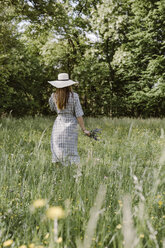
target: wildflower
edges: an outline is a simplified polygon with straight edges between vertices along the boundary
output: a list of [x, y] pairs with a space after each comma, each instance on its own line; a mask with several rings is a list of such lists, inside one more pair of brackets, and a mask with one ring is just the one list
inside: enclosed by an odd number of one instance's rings
[[56, 243], [61, 243], [62, 241], [62, 237], [59, 237], [56, 241]]
[[116, 227], [117, 229], [121, 229], [122, 225], [120, 224], [119, 223]]
[[34, 201], [32, 205], [33, 205], [34, 208], [38, 208], [42, 207], [46, 205], [46, 200], [44, 199], [38, 199]]
[[98, 133], [101, 133], [101, 129], [96, 128], [96, 129], [91, 130], [90, 133], [89, 137], [94, 139], [97, 140], [98, 140], [98, 135], [97, 137]]
[[144, 238], [144, 234], [140, 234], [139, 238], [140, 237], [142, 240]]
[[8, 240], [3, 243], [3, 247], [7, 247], [12, 245], [13, 241], [13, 240], [10, 239]]
[[47, 210], [46, 214], [49, 219], [54, 219], [52, 220], [57, 219], [64, 218], [65, 214], [64, 211], [61, 207], [57, 206], [58, 207], [51, 207]]
[[163, 203], [160, 199], [158, 202], [160, 209]]
[[30, 243], [28, 247], [31, 248], [35, 248], [35, 244], [31, 243], [31, 245]]
[[118, 202], [121, 208], [123, 205], [121, 200], [120, 200], [118, 200]]
[[44, 239], [48, 239], [49, 237], [49, 233], [47, 233], [44, 238]]

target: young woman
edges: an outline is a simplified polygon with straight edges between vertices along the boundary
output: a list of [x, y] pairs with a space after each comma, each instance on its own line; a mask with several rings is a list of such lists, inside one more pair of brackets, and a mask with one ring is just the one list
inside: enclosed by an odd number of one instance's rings
[[49, 101], [50, 107], [52, 111], [56, 111], [58, 115], [54, 123], [51, 138], [51, 143], [52, 161], [53, 163], [60, 162], [64, 165], [74, 164], [72, 163], [79, 164], [80, 160], [77, 150], [78, 132], [77, 124], [78, 122], [82, 130], [86, 135], [90, 135], [90, 132], [85, 129], [84, 122], [82, 116], [84, 114], [80, 103], [78, 94], [72, 91], [71, 85], [75, 84], [77, 83], [69, 79], [68, 73], [60, 73], [58, 76], [58, 80], [54, 81], [49, 81], [50, 84], [57, 88], [55, 93], [52, 93]]

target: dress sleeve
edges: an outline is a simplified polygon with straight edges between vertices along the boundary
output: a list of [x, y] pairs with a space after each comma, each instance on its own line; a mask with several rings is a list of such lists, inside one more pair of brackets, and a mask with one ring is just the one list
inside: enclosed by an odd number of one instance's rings
[[50, 98], [49, 99], [49, 103], [51, 111], [56, 111], [56, 107], [53, 99], [53, 93], [52, 93]]
[[74, 100], [75, 114], [76, 117], [79, 117], [84, 115], [81, 105], [78, 94], [75, 94], [74, 96]]

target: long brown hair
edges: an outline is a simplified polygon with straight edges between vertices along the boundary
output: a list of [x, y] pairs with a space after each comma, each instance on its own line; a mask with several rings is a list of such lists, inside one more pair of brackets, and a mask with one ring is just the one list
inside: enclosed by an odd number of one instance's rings
[[58, 109], [63, 110], [61, 109], [65, 109], [66, 105], [68, 102], [70, 91], [72, 94], [72, 90], [71, 86], [67, 86], [69, 87], [59, 88], [56, 89], [55, 97], [55, 101], [57, 105]]

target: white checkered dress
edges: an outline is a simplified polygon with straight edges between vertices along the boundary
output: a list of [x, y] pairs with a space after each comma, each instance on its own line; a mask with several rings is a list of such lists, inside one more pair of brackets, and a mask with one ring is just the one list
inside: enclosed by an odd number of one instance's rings
[[50, 107], [52, 111], [56, 111], [58, 115], [54, 123], [52, 131], [51, 140], [51, 141], [52, 163], [59, 162], [60, 162], [64, 165], [72, 164], [74, 163], [79, 164], [80, 160], [77, 150], [78, 132], [78, 123], [76, 117], [80, 117], [84, 114], [80, 103], [78, 94], [73, 92], [74, 93], [70, 93], [69, 97], [68, 102], [65, 109], [64, 110], [60, 110], [58, 109], [56, 104], [54, 101], [54, 93], [52, 93], [50, 99], [49, 97], [49, 101]]

